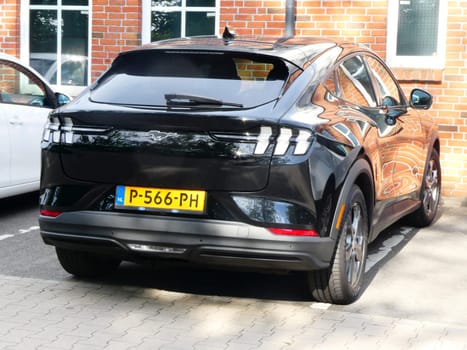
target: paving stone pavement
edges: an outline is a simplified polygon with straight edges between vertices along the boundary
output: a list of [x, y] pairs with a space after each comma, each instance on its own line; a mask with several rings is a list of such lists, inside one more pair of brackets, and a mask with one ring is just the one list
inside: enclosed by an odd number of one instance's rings
[[81, 350], [157, 349], [166, 350], [238, 350], [347, 349], [440, 349], [467, 350], [467, 326], [413, 320], [341, 311], [329, 305], [311, 302], [277, 301], [197, 295], [146, 288], [107, 285], [78, 281], [53, 281], [0, 275], [0, 349], [27, 350], [31, 349], [44, 350], [66, 349]]

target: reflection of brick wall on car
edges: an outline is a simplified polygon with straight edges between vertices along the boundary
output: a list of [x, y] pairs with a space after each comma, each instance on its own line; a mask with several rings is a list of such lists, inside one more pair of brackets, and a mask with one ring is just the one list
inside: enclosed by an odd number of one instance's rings
[[250, 60], [241, 59], [236, 59], [236, 65], [238, 74], [241, 79], [250, 80], [265, 80], [273, 67], [273, 64], [261, 64], [255, 63]]
[[340, 67], [337, 71], [338, 79], [342, 94], [342, 97], [346, 100], [352, 103], [363, 106], [369, 106], [368, 102], [362, 93], [354, 84], [351, 80], [344, 72]]

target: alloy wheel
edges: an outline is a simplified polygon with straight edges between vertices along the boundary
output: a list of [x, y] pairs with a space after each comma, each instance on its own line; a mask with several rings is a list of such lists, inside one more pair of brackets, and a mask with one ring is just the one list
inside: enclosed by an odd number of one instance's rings
[[364, 225], [363, 221], [362, 210], [359, 203], [354, 203], [348, 216], [345, 225], [344, 233], [345, 235], [345, 253], [346, 271], [345, 271], [348, 284], [353, 288], [357, 285], [360, 279], [360, 276], [363, 272], [364, 260], [366, 256], [366, 251], [367, 247], [366, 240], [366, 235], [364, 231]]
[[433, 211], [435, 211], [438, 204], [439, 198], [439, 169], [437, 168], [437, 164], [434, 159], [431, 159], [428, 165], [428, 170], [425, 175], [424, 182], [423, 205], [426, 215], [430, 216]]

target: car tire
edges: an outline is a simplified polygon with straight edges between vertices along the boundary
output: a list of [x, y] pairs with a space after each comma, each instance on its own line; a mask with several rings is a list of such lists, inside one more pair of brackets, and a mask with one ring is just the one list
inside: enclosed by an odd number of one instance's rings
[[90, 252], [72, 250], [56, 247], [56, 253], [61, 266], [69, 273], [78, 277], [93, 277], [102, 276], [113, 272], [117, 269], [121, 262], [121, 260], [108, 257], [103, 257], [91, 254]]
[[433, 149], [425, 169], [421, 186], [420, 200], [421, 202], [420, 207], [413, 213], [409, 217], [409, 223], [414, 226], [419, 227], [424, 227], [430, 225], [434, 219], [437, 213], [440, 199], [441, 187], [441, 169], [438, 151]]
[[314, 299], [321, 302], [340, 304], [349, 304], [357, 300], [361, 293], [363, 288], [365, 269], [368, 250], [368, 212], [364, 196], [361, 190], [357, 185], [353, 185], [349, 193], [346, 201], [344, 213], [338, 236], [337, 245], [332, 263], [328, 269], [309, 272], [308, 281], [311, 292]]

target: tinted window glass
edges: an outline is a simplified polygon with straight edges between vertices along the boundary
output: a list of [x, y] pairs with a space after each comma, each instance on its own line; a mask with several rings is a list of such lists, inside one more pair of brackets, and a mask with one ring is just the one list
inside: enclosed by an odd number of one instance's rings
[[215, 29], [215, 12], [186, 12], [186, 36], [207, 35], [214, 33]]
[[401, 99], [400, 92], [396, 83], [383, 65], [375, 59], [369, 56], [367, 59], [368, 64], [377, 83], [380, 95], [379, 102], [380, 105], [396, 105], [400, 104]]
[[19, 66], [13, 63], [0, 61], [0, 102], [25, 105], [38, 106], [42, 106], [46, 105], [46, 94], [44, 88], [38, 79], [31, 75]]
[[215, 7], [216, 5], [215, 0], [187, 0], [186, 5], [192, 7]]
[[355, 56], [343, 62], [339, 67], [337, 71], [337, 77], [339, 84], [339, 96], [355, 104], [363, 106], [376, 107], [376, 100], [370, 77], [363, 60], [360, 56]]
[[[73, 85], [84, 86], [88, 84], [87, 73], [88, 39], [88, 30], [89, 16], [86, 11], [68, 9], [63, 11], [44, 9], [38, 10], [34, 9], [30, 11], [30, 64], [44, 76], [46, 80], [53, 84], [64, 85]], [[69, 61], [80, 62], [74, 66], [77, 69], [71, 73], [72, 66]], [[58, 23], [62, 25], [57, 34]], [[74, 79], [69, 79], [71, 74]], [[85, 5], [87, 2], [81, 1]], [[57, 17], [61, 14], [61, 18]]]
[[246, 107], [256, 106], [275, 99], [279, 96], [282, 88], [288, 76], [288, 69], [283, 61], [257, 55], [194, 52], [190, 53], [182, 53], [178, 51], [142, 51], [120, 56], [114, 63], [110, 71], [99, 81], [97, 86], [92, 93], [92, 99], [97, 102], [137, 105], [166, 106], [166, 95], [175, 94], [201, 96], [240, 104]]

